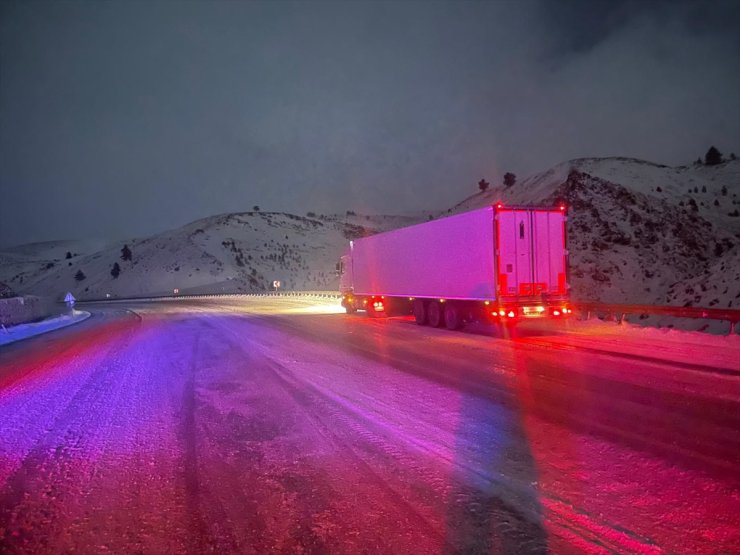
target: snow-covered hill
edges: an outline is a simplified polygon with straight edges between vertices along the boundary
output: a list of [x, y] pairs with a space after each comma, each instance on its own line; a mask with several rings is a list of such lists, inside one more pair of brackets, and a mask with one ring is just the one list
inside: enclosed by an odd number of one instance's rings
[[733, 161], [714, 166], [695, 165], [672, 168], [634, 159], [610, 158], [572, 160], [519, 182], [508, 188], [501, 186], [473, 195], [449, 211], [459, 212], [500, 201], [509, 204], [535, 204], [552, 205], [563, 200], [569, 207], [569, 241], [573, 295], [577, 299], [607, 302], [661, 304], [693, 306], [740, 307], [739, 253], [740, 223], [740, 161]]
[[[171, 294], [177, 288], [181, 294], [207, 292], [242, 292], [265, 291], [277, 279], [285, 289], [335, 290], [338, 285], [333, 266], [350, 239], [413, 223], [414, 218], [399, 216], [358, 216], [352, 213], [342, 217], [317, 215], [306, 217], [283, 213], [265, 212], [247, 212], [220, 215], [199, 220], [183, 227], [148, 238], [120, 242], [88, 254], [77, 254], [81, 249], [71, 242], [65, 242], [63, 248], [54, 247], [55, 256], [43, 259], [38, 255], [45, 250], [39, 246], [19, 248], [0, 254], [1, 276], [15, 291], [61, 297], [69, 290], [79, 299], [92, 298]], [[131, 260], [121, 259], [124, 244], [131, 250]], [[112, 272], [116, 263], [120, 271], [116, 278]]]
[[[571, 160], [508, 187], [499, 186], [473, 195], [451, 208], [433, 215], [439, 217], [495, 203], [552, 205], [563, 200], [569, 205], [569, 231], [573, 293], [575, 299], [617, 302], [726, 307], [740, 307], [740, 162], [733, 161], [714, 166], [695, 165], [672, 168], [634, 159], [610, 158]], [[95, 244], [49, 243], [19, 247], [0, 253], [0, 280], [19, 292], [61, 297], [68, 289], [80, 298], [167, 294], [178, 288], [181, 293], [263, 291], [276, 279], [287, 289], [337, 289], [334, 265], [349, 239], [426, 220], [429, 214], [399, 216], [333, 215], [296, 215], [273, 212], [246, 212], [209, 217], [149, 238], [118, 242], [98, 249]], [[132, 260], [121, 260], [121, 249], [127, 243], [132, 252]], [[117, 262], [121, 270], [117, 278], [110, 273]], [[85, 279], [74, 278], [80, 270]]]

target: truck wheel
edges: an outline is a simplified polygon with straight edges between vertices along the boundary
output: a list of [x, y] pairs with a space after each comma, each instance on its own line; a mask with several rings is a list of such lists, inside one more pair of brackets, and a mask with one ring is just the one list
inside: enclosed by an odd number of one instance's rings
[[443, 323], [443, 315], [442, 310], [439, 303], [435, 301], [430, 301], [428, 305], [427, 312], [427, 320], [428, 324], [432, 327], [440, 327]]
[[427, 313], [424, 301], [420, 299], [416, 299], [413, 304], [413, 313], [415, 318], [416, 324], [424, 326], [427, 322]]
[[445, 325], [447, 329], [452, 330], [459, 330], [463, 324], [459, 308], [455, 303], [445, 303], [444, 315]]

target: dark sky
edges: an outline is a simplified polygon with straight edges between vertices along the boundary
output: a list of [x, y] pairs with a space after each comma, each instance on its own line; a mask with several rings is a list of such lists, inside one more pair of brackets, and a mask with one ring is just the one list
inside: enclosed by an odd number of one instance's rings
[[675, 165], [693, 161], [713, 143], [725, 154], [740, 150], [740, 2], [661, 1], [359, 2], [98, 1], [0, 2], [0, 246], [64, 238], [116, 238], [145, 235], [217, 213], [249, 210], [255, 204], [266, 210], [341, 212], [346, 210], [396, 212], [447, 207], [474, 192], [481, 176], [497, 183], [507, 170], [522, 177], [573, 157], [621, 155]]

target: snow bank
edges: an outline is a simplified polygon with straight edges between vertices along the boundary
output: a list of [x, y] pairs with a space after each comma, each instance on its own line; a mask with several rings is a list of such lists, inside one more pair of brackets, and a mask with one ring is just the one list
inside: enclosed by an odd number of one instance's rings
[[39, 322], [21, 324], [11, 327], [0, 327], [0, 345], [8, 344], [62, 328], [85, 320], [91, 316], [90, 312], [73, 310], [71, 314], [66, 314], [46, 319]]

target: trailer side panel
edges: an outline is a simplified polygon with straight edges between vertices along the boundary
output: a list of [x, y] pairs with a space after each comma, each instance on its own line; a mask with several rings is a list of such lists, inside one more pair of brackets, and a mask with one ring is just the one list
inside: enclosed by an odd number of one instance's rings
[[352, 243], [353, 286], [355, 295], [378, 295], [456, 299], [484, 300], [495, 299], [493, 207], [481, 209], [357, 240]]

